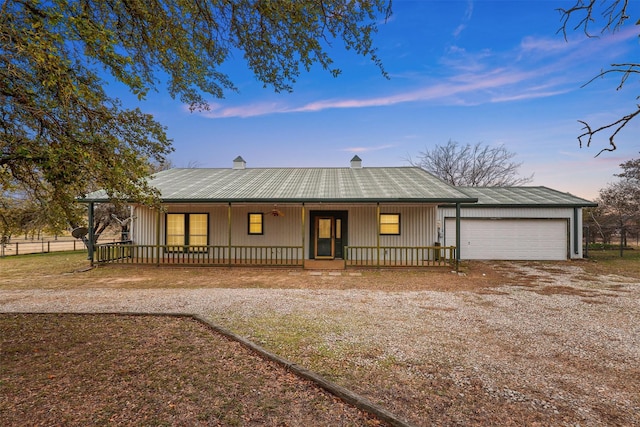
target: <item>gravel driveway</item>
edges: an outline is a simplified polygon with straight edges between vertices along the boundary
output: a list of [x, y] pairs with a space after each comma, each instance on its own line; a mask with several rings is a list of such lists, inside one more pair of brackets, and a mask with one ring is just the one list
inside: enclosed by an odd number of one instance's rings
[[[496, 268], [495, 286], [476, 290], [424, 290], [392, 291], [370, 290], [366, 286], [337, 289], [330, 282], [341, 279], [325, 274], [320, 278], [301, 273], [276, 272], [282, 281], [325, 281], [329, 286], [310, 289], [268, 289], [260, 288], [128, 289], [101, 287], [48, 290], [28, 289], [0, 291], [0, 312], [175, 312], [200, 314], [312, 369], [321, 370], [306, 352], [277, 348], [277, 340], [271, 340], [274, 324], [293, 329], [301, 328], [300, 323], [314, 325], [313, 335], [321, 341], [312, 343], [310, 353], [317, 354], [320, 348], [333, 356], [348, 353], [348, 369], [355, 373], [334, 378], [344, 385], [420, 425], [465, 423], [469, 415], [452, 413], [438, 421], [425, 402], [425, 390], [437, 380], [448, 382], [460, 394], [451, 398], [473, 405], [481, 398], [480, 411], [491, 411], [492, 406], [514, 409], [514, 425], [534, 419], [549, 424], [594, 426], [603, 425], [640, 425], [640, 285], [631, 279], [615, 276], [590, 277], [576, 264], [502, 263]], [[357, 370], [378, 372], [385, 363], [393, 363], [393, 380], [372, 378]], [[429, 276], [407, 275], [395, 280], [428, 280]], [[376, 276], [348, 277], [352, 281], [376, 280]], [[356, 348], [368, 351], [346, 351]]]

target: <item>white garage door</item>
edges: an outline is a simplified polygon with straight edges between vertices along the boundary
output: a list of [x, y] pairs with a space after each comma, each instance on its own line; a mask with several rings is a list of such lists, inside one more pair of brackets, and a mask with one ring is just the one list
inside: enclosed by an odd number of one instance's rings
[[[462, 219], [461, 221], [461, 247], [460, 258], [464, 260], [480, 260], [484, 259], [503, 260], [567, 260], [567, 220], [515, 219]], [[455, 219], [447, 219], [445, 225], [445, 245], [454, 247], [456, 243], [456, 232]]]

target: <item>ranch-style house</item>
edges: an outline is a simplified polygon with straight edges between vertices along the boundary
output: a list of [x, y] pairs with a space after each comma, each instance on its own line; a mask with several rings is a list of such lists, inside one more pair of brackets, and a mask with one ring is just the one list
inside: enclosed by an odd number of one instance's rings
[[[384, 267], [423, 267], [455, 264], [462, 259], [560, 259], [582, 258], [582, 208], [596, 205], [589, 201], [544, 187], [464, 188], [451, 186], [418, 167], [363, 167], [361, 159], [355, 155], [349, 168], [248, 168], [242, 157], [236, 158], [229, 169], [179, 168], [159, 172], [150, 178], [150, 184], [161, 192], [161, 209], [132, 204], [128, 239], [116, 243], [88, 245], [91, 262], [105, 263], [109, 262], [162, 265], [251, 266], [292, 266], [309, 268]], [[91, 223], [95, 204], [109, 202], [105, 192], [99, 191], [90, 194], [81, 201], [88, 203]], [[89, 224], [89, 242], [94, 241]]]

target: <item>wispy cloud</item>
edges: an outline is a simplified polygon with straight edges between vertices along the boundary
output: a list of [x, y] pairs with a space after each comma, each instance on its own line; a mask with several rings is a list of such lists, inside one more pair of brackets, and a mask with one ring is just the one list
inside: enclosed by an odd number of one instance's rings
[[466, 28], [473, 14], [474, 1], [468, 0], [464, 15], [460, 24], [456, 28], [453, 33], [453, 36], [457, 38]]
[[[423, 83], [414, 89], [401, 91], [385, 96], [353, 98], [335, 98], [319, 100], [300, 105], [294, 105], [281, 102], [262, 102], [237, 106], [226, 106], [218, 103], [210, 105], [209, 111], [199, 112], [202, 116], [210, 118], [246, 118], [272, 114], [317, 112], [330, 109], [350, 109], [382, 107], [414, 102], [437, 102], [444, 105], [476, 105], [484, 103], [501, 103], [556, 96], [578, 89], [577, 74], [582, 73], [585, 79], [592, 77], [593, 71], [589, 71], [583, 64], [593, 65], [589, 61], [595, 49], [602, 51], [614, 50], [620, 41], [637, 37], [637, 30], [633, 29], [607, 36], [602, 43], [591, 43], [587, 40], [567, 43], [563, 40], [526, 37], [513, 51], [497, 53], [487, 50], [470, 53], [461, 48], [451, 47], [440, 62], [448, 74], [438, 79], [428, 76], [422, 76]], [[469, 1], [468, 11], [469, 17], [474, 3]]]
[[355, 153], [362, 153], [367, 152], [378, 151], [391, 148], [394, 148], [395, 146], [391, 144], [385, 144], [387, 145], [382, 145], [370, 147], [366, 147], [362, 146], [358, 147], [350, 147], [339, 150], [341, 151]]
[[532, 77], [535, 72], [512, 71], [508, 69], [496, 69], [480, 74], [463, 73], [453, 76], [448, 79], [411, 90], [381, 97], [342, 99], [327, 99], [296, 106], [273, 103], [259, 103], [233, 107], [225, 107], [220, 104], [211, 104], [210, 109], [199, 114], [211, 118], [227, 118], [234, 117], [243, 118], [282, 113], [294, 113], [317, 112], [329, 109], [343, 109], [366, 108], [390, 106], [405, 103], [427, 101], [438, 101], [445, 104], [460, 104], [461, 96], [474, 94], [480, 91], [486, 91], [520, 83]]
[[269, 114], [290, 112], [290, 108], [280, 103], [270, 102], [260, 103], [248, 104], [232, 107], [225, 106], [219, 103], [209, 103], [209, 110], [200, 112], [198, 113], [204, 117], [220, 119], [221, 118], [229, 118], [236, 117], [243, 118], [267, 115]]

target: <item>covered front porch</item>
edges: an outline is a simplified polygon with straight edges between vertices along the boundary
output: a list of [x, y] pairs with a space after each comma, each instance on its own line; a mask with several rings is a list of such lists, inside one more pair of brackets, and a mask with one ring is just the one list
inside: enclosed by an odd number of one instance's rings
[[[460, 232], [454, 244], [443, 245], [443, 225], [437, 214], [440, 204], [453, 204], [456, 208], [457, 228], [459, 228], [460, 204], [478, 201], [417, 167], [363, 167], [361, 158], [354, 156], [349, 167], [315, 168], [247, 168], [244, 159], [238, 155], [230, 169], [172, 169], [150, 176], [149, 184], [160, 192], [160, 202], [154, 208], [134, 204], [131, 214], [130, 242], [104, 245], [89, 244], [90, 260], [100, 263], [130, 263], [160, 265], [265, 266], [307, 267], [342, 263], [345, 268], [427, 267], [453, 264], [459, 262]], [[89, 205], [89, 241], [93, 242], [91, 217], [94, 203], [109, 202], [109, 194], [98, 190], [81, 200]]]
[[429, 204], [367, 203], [363, 204], [318, 204], [292, 203], [275, 205], [239, 203], [214, 203], [184, 204], [167, 204], [162, 210], [139, 206], [132, 210], [131, 240], [95, 245], [89, 259], [99, 264], [113, 263], [164, 266], [184, 265], [222, 267], [285, 267], [317, 269], [376, 268], [408, 267], [413, 268], [455, 266], [459, 259], [455, 246], [441, 246], [438, 240], [440, 224], [436, 220], [437, 205]]
[[419, 247], [363, 246], [345, 246], [343, 259], [305, 259], [303, 246], [182, 246], [178, 247], [171, 245], [140, 245], [127, 241], [95, 245], [94, 258], [98, 264], [118, 264], [165, 266], [201, 266], [224, 267], [287, 267], [311, 269], [332, 269], [336, 270], [350, 268], [435, 267], [456, 266], [456, 247], [430, 246]]

